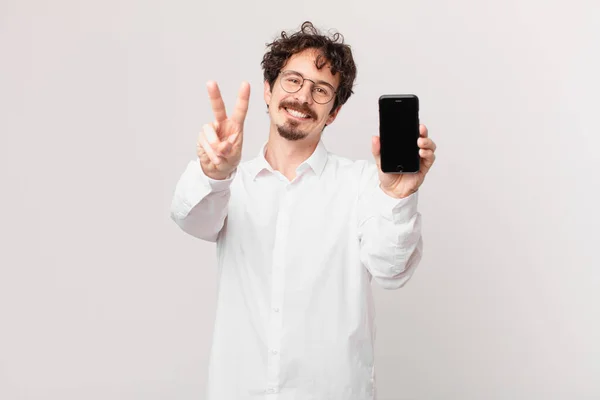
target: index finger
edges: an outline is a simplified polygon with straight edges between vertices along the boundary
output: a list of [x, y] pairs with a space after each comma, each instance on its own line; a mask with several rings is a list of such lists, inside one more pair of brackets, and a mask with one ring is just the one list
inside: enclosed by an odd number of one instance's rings
[[426, 138], [428, 137], [428, 130], [426, 126], [422, 124], [420, 124], [420, 136]]
[[207, 87], [212, 108], [216, 121], [221, 122], [227, 119], [225, 106], [218, 86], [216, 82], [210, 81], [207, 83]]
[[242, 126], [248, 111], [249, 104], [250, 90], [250, 86], [248, 82], [243, 82], [240, 87], [238, 94], [238, 97], [233, 116], [232, 117], [233, 120]]

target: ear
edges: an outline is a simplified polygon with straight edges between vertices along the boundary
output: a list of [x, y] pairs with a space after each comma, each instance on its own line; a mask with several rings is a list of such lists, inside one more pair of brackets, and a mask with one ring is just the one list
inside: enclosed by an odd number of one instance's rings
[[342, 107], [343, 106], [338, 106], [338, 108], [328, 116], [328, 118], [326, 122], [327, 127], [328, 126], [332, 123], [333, 123]]
[[270, 104], [271, 96], [272, 95], [269, 83], [265, 79], [264, 84], [264, 99], [267, 106]]

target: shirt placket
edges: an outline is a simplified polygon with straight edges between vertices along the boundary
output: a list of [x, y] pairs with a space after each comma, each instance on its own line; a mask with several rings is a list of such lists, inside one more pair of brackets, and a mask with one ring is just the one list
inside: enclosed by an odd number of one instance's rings
[[287, 181], [281, 197], [277, 219], [273, 252], [272, 267], [271, 303], [268, 338], [268, 351], [267, 384], [266, 392], [269, 399], [276, 399], [280, 389], [281, 367], [281, 356], [282, 316], [282, 311], [284, 288], [285, 250], [287, 244], [290, 219], [290, 203], [291, 199], [289, 190], [291, 186]]

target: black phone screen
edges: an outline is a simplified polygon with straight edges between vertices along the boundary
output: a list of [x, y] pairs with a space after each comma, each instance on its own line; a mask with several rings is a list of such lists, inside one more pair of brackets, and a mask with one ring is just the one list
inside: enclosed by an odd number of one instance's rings
[[383, 172], [390, 173], [414, 173], [419, 171], [420, 160], [418, 144], [419, 132], [419, 107], [418, 98], [413, 95], [385, 95], [380, 97], [379, 102], [380, 144], [381, 167]]

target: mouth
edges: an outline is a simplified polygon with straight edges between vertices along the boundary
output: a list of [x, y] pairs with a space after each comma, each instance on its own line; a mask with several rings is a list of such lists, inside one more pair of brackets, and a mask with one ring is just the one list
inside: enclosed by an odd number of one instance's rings
[[312, 116], [304, 112], [298, 110], [291, 107], [283, 107], [283, 108], [287, 115], [295, 119], [304, 121], [309, 120], [313, 117]]

